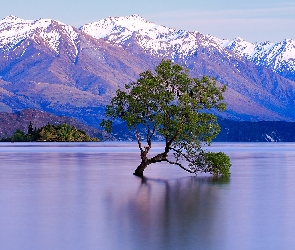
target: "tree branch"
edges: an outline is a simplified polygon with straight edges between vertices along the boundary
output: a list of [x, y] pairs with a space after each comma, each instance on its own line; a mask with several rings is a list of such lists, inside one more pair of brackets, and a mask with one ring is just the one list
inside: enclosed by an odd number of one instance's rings
[[158, 162], [167, 161], [167, 155], [164, 151], [163, 153], [161, 153], [155, 156], [150, 159], [149, 160], [150, 163], [154, 163]]
[[156, 130], [156, 127], [154, 127], [153, 130], [148, 138], [148, 144], [151, 148], [151, 143], [152, 137], [153, 137]]
[[142, 153], [143, 151], [140, 139], [139, 133], [137, 128], [134, 124], [135, 133], [136, 131], [136, 136], [139, 148]]
[[[170, 147], [168, 148], [173, 151], [174, 151], [184, 158], [185, 158], [186, 161], [190, 163], [194, 163], [193, 162], [188, 156], [184, 154], [181, 150]], [[178, 160], [179, 157], [178, 156], [176, 160]]]
[[180, 126], [176, 133], [175, 134], [170, 140], [167, 144], [167, 140], [166, 143], [166, 147], [170, 149], [171, 149], [170, 147], [173, 142], [177, 137], [179, 135], [183, 125], [184, 119], [184, 117], [182, 117], [180, 124]]
[[172, 149], [170, 147], [173, 142], [177, 137], [180, 133], [180, 130], [178, 130], [173, 137], [172, 137], [168, 143], [166, 143], [166, 147], [169, 149]]
[[192, 171], [192, 170], [186, 168], [179, 163], [177, 162], [173, 162], [167, 159], [166, 160], [167, 162], [174, 165], [177, 165], [184, 170], [190, 173], [192, 173], [196, 174], [196, 170]]
[[152, 135], [150, 135], [151, 131], [150, 127], [148, 123], [146, 123], [146, 125], [148, 129], [148, 131], [146, 137], [147, 143], [150, 148], [151, 148], [151, 139]]

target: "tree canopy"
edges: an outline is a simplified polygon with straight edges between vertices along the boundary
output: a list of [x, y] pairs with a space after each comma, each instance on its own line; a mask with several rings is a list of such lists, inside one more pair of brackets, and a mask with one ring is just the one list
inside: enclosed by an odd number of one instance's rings
[[[163, 161], [174, 164], [191, 173], [209, 172], [215, 175], [221, 174], [225, 175], [229, 174], [229, 169], [231, 165], [229, 157], [221, 152], [218, 153], [208, 152], [202, 149], [202, 145], [210, 145], [212, 139], [216, 137], [220, 130], [216, 117], [211, 111], [223, 111], [227, 107], [223, 101], [223, 93], [226, 89], [225, 85], [221, 86], [217, 85], [216, 81], [205, 76], [201, 79], [195, 78], [191, 78], [187, 69], [169, 60], [163, 60], [155, 69], [155, 71], [148, 70], [140, 74], [138, 81], [125, 85], [125, 90], [117, 90], [115, 97], [111, 100], [111, 104], [107, 106], [106, 111], [107, 120], [103, 120], [101, 124], [109, 133], [111, 131], [113, 122], [119, 118], [127, 123], [129, 129], [134, 131], [140, 151], [141, 158], [141, 162], [135, 171], [135, 175], [142, 176], [144, 170], [149, 164]], [[156, 134], [163, 136], [165, 143], [163, 152], [148, 159], [148, 154], [152, 146], [152, 142]]]

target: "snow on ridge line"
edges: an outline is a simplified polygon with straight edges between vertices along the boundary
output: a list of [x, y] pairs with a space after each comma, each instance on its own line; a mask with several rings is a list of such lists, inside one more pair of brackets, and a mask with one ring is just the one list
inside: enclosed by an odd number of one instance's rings
[[57, 54], [59, 53], [59, 49], [60, 41], [61, 34], [56, 29], [52, 29], [51, 26], [56, 24], [60, 26], [64, 34], [69, 37], [69, 39], [74, 47], [74, 54], [77, 55], [78, 51], [76, 44], [76, 40], [79, 35], [72, 26], [67, 25], [59, 21], [54, 20], [50, 19], [43, 19], [41, 18], [37, 20], [24, 20], [12, 15], [0, 20], [0, 49], [7, 50], [7, 51], [13, 48], [17, 44], [21, 41], [27, 38], [33, 38], [36, 34], [40, 36], [48, 46], [50, 48]]
[[[97, 22], [84, 25], [79, 29], [97, 39], [106, 37], [113, 42], [119, 45], [126, 43], [135, 33], [135, 38], [139, 44], [145, 50], [161, 56], [175, 53], [183, 57], [190, 56], [201, 42], [205, 46], [212, 45], [212, 43], [206, 40], [204, 36], [198, 32], [190, 32], [183, 30], [178, 30], [155, 24], [147, 21], [139, 15], [133, 15], [125, 17], [111, 17], [103, 19]], [[25, 38], [32, 35], [36, 29], [41, 28], [45, 33], [42, 37], [50, 43], [47, 44], [57, 52], [58, 48], [57, 35], [51, 34], [45, 34], [49, 31], [45, 31], [54, 21], [54, 20], [48, 19], [41, 19], [34, 21], [27, 21], [14, 16], [10, 16], [0, 21], [0, 48], [3, 48], [5, 44], [12, 47], [20, 41]], [[1, 33], [1, 22], [10, 26], [10, 33], [4, 28]], [[67, 32], [73, 41], [78, 37], [73, 30], [72, 32]], [[218, 51], [222, 49], [219, 44], [214, 42], [213, 46], [218, 48]], [[55, 21], [59, 24], [67, 26], [57, 21]], [[198, 40], [197, 36], [203, 38]]]
[[10, 15], [0, 20], [0, 26], [3, 23], [12, 23], [19, 22], [28, 23], [32, 23], [35, 21], [33, 20], [28, 20], [22, 19], [18, 17], [13, 15]]
[[126, 30], [126, 29], [130, 32], [147, 31], [167, 33], [175, 29], [171, 29], [161, 25], [157, 25], [151, 22], [146, 21], [145, 19], [138, 15], [130, 15], [132, 16], [120, 17], [108, 17], [104, 19], [98, 20], [100, 21], [89, 23], [84, 25], [79, 29], [81, 30], [97, 39], [105, 37], [115, 32], [119, 33]]
[[61, 25], [65, 25], [70, 26], [57, 20], [44, 18], [40, 18], [35, 20], [28, 20], [20, 18], [14, 15], [10, 15], [0, 20], [0, 25], [4, 23], [9, 24], [24, 24], [33, 25], [43, 23], [55, 22]]
[[74, 28], [71, 26], [56, 20], [50, 19], [45, 19], [41, 18], [36, 20], [25, 20], [12, 15], [0, 20], [0, 38], [11, 36], [13, 36], [13, 31], [17, 32], [16, 33], [15, 35], [26, 34], [30, 34], [39, 29], [43, 30], [43, 31], [53, 24], [55, 23], [61, 26], [66, 30], [70, 32], [74, 32]]
[[237, 37], [231, 41], [227, 40], [221, 40], [216, 39], [219, 44], [225, 48], [230, 50], [237, 54], [244, 57], [258, 65], [262, 66], [266, 66], [276, 71], [280, 71], [281, 68], [288, 68], [292, 71], [295, 71], [295, 40], [289, 39], [284, 39], [283, 41], [276, 43], [267, 42], [253, 43], [248, 42], [239, 37]]
[[[130, 15], [132, 16], [118, 17], [108, 17], [99, 21], [86, 24], [79, 29], [96, 39], [105, 38], [116, 44], [121, 45], [127, 41], [135, 34], [138, 43], [146, 50], [153, 51], [156, 53], [157, 50], [168, 50], [175, 46], [179, 48], [179, 52], [184, 54], [182, 56], [188, 56], [197, 46], [197, 41], [196, 34], [200, 32], [191, 32], [183, 30], [178, 30], [155, 24], [147, 21], [139, 15]], [[220, 39], [210, 35], [201, 35], [210, 41], [203, 40], [202, 45], [206, 46], [210, 45], [216, 47], [219, 51], [223, 48], [228, 49], [240, 56], [246, 57], [248, 60], [257, 61], [257, 57], [263, 57], [273, 48], [274, 44], [269, 42], [253, 43], [248, 42], [239, 37], [238, 37], [231, 41], [226, 39]], [[284, 54], [284, 58], [290, 59], [295, 58], [292, 53]]]
[[[259, 65], [268, 66], [276, 70], [284, 65], [289, 65], [295, 69], [295, 41], [291, 39], [286, 39], [281, 42], [276, 44], [268, 42], [252, 43], [246, 41], [239, 37], [232, 40], [220, 39], [210, 35], [203, 35], [196, 31], [194, 32], [173, 29], [147, 21], [142, 17], [138, 15], [132, 15], [123, 17], [109, 17], [96, 22], [90, 23], [80, 27], [80, 30], [97, 39], [101, 38], [105, 38], [116, 44], [121, 45], [127, 42], [132, 36], [138, 44], [146, 50], [154, 54], [175, 53], [183, 57], [189, 56], [199, 46], [212, 46], [216, 48], [220, 51], [226, 49], [231, 51], [250, 60]], [[0, 20], [0, 50], [6, 44], [11, 47], [25, 37], [30, 36], [34, 33], [36, 29], [41, 29], [41, 32], [50, 33], [46, 29], [54, 22], [64, 27], [62, 28], [72, 41], [74, 45], [78, 35], [73, 27], [51, 19], [24, 20], [12, 15]], [[53, 34], [47, 36], [55, 49], [58, 49], [57, 44], [54, 40], [55, 39]], [[46, 33], [43, 37], [46, 39]]]
[[129, 41], [129, 39], [133, 37], [140, 46], [145, 50], [153, 54], [157, 54], [160, 56], [164, 56], [172, 53], [184, 57], [191, 55], [200, 46], [200, 42], [204, 46], [212, 46], [218, 49], [219, 51], [224, 50], [220, 45], [213, 40], [209, 42], [207, 41], [205, 36], [196, 31], [192, 32], [170, 28], [152, 23], [147, 21], [138, 15], [130, 15], [132, 16], [120, 17], [108, 17], [97, 22], [89, 23], [79, 28], [87, 34], [97, 39], [104, 38], [111, 42], [120, 46]]
[[180, 38], [188, 37], [190, 35], [198, 33], [198, 31], [190, 32], [183, 30], [179, 30], [175, 29], [149, 22], [142, 17], [138, 15], [130, 15], [132, 16], [120, 17], [109, 17], [100, 20], [96, 22], [89, 23], [82, 26], [79, 29], [97, 39], [104, 38], [111, 36], [124, 36], [124, 33], [127, 34], [126, 37], [131, 35], [136, 32], [143, 37], [148, 37], [155, 40], [160, 40], [164, 42], [172, 40], [176, 40]]

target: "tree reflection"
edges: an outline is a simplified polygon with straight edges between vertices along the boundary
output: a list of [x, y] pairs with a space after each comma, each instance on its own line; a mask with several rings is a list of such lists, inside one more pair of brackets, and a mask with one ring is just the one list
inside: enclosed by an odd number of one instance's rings
[[221, 236], [222, 232], [216, 233], [218, 222], [218, 218], [223, 215], [219, 205], [220, 201], [219, 192], [220, 188], [230, 182], [229, 178], [221, 177], [217, 178], [209, 177], [195, 177], [190, 177], [173, 180], [156, 179], [141, 177], [141, 183], [137, 191], [136, 195], [129, 200], [129, 207], [132, 217], [130, 220], [135, 228], [136, 238], [149, 242], [149, 247], [153, 247], [157, 246], [164, 249], [179, 249], [185, 247], [193, 246], [202, 242], [207, 245], [214, 244], [215, 238]]

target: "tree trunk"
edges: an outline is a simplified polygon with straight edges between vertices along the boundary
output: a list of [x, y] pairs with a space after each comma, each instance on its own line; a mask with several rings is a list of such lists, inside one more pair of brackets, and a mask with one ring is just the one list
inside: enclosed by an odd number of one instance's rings
[[143, 176], [143, 173], [145, 169], [148, 165], [148, 163], [147, 159], [143, 159], [142, 161], [133, 174], [137, 176]]
[[143, 176], [143, 172], [145, 169], [150, 163], [148, 157], [147, 159], [147, 155], [149, 151], [150, 147], [143, 147], [146, 149], [142, 150], [141, 151], [141, 160], [142, 160], [140, 164], [137, 168], [134, 173], [134, 175], [139, 176]]
[[141, 158], [142, 160], [140, 164], [137, 168], [133, 174], [137, 176], [143, 176], [143, 173], [145, 169], [148, 165], [152, 163], [161, 162], [166, 160], [167, 154], [166, 152], [159, 154], [155, 156], [150, 159], [149, 160], [146, 156], [147, 152], [145, 150], [143, 153], [142, 151]]

